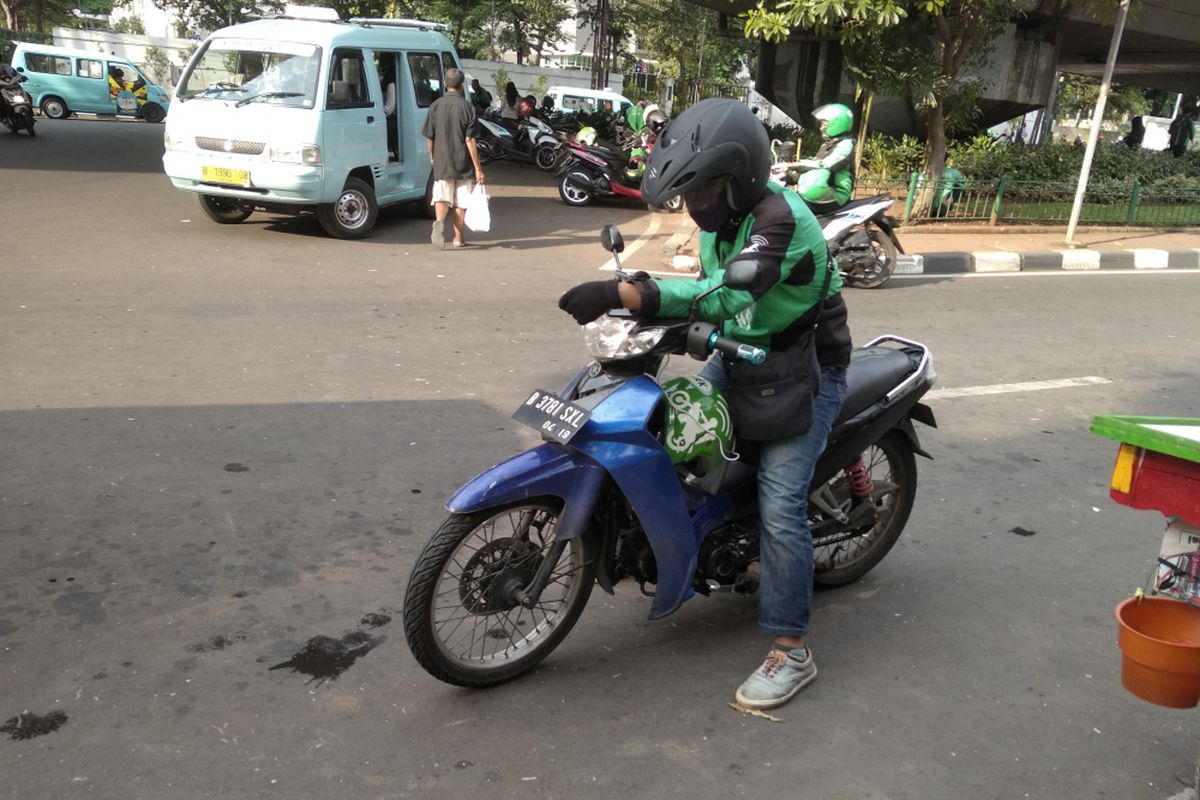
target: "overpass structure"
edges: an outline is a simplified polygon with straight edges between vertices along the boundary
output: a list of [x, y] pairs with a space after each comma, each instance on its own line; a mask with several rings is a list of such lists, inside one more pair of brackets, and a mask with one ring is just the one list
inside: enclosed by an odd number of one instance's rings
[[[1096, 20], [1074, 0], [1026, 0], [1014, 3], [1019, 11], [997, 40], [987, 61], [963, 77], [979, 79], [982, 89], [979, 100], [984, 125], [995, 124], [1051, 104], [1059, 71], [1101, 76], [1112, 35], [1112, 24]], [[1114, 74], [1115, 82], [1200, 95], [1200, 0], [1142, 0], [1141, 11], [1127, 22]], [[844, 71], [840, 48], [835, 41], [796, 31], [786, 42], [761, 44], [756, 89], [795, 120], [805, 122], [811, 109], [825, 102], [852, 100], [855, 86]], [[916, 109], [902, 98], [876, 102], [871, 128], [893, 133], [917, 133], [924, 129]], [[693, 0], [732, 18], [754, 6], [757, 0]]]

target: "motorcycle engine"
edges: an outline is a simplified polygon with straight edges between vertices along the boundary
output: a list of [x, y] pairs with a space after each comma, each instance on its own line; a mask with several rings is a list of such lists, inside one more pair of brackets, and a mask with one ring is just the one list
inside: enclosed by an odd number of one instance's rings
[[836, 250], [836, 258], [843, 272], [851, 272], [857, 270], [871, 270], [877, 265], [877, 257], [868, 235], [865, 231], [855, 231]]
[[750, 565], [758, 559], [757, 531], [739, 523], [733, 523], [710, 534], [702, 546], [698, 560], [698, 572], [695, 583], [697, 591], [707, 594], [712, 590], [711, 581], [724, 588], [731, 588], [749, 594], [757, 589], [757, 577], [751, 574]]

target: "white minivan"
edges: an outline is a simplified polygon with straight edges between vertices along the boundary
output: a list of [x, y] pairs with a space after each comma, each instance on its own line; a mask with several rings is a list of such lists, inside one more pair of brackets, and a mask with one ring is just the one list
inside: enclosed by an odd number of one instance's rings
[[568, 114], [581, 113], [593, 113], [603, 110], [612, 111], [624, 115], [626, 109], [633, 104], [631, 100], [615, 92], [608, 90], [597, 90], [566, 86], [551, 86], [546, 93], [554, 99], [556, 109]]
[[429, 202], [431, 171], [427, 142], [420, 132], [429, 107], [443, 92], [443, 71], [462, 66], [441, 24], [414, 20], [325, 18], [330, 9], [290, 7], [284, 15], [216, 30], [196, 51], [179, 80], [166, 124], [164, 170], [176, 188], [197, 193], [204, 212], [217, 223], [242, 223], [255, 210], [290, 213], [315, 211], [323, 228], [332, 236], [349, 239], [365, 236], [375, 224], [380, 206], [410, 201]]

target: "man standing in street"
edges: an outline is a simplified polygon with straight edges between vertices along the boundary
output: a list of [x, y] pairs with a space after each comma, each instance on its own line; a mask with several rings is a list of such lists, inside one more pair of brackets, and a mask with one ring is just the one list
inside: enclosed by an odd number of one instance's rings
[[436, 247], [445, 248], [445, 221], [450, 209], [454, 209], [454, 224], [453, 247], [462, 247], [466, 244], [463, 236], [466, 207], [476, 182], [483, 183], [485, 178], [480, 162], [474, 135], [476, 115], [463, 93], [464, 75], [458, 68], [449, 68], [444, 75], [446, 94], [431, 104], [421, 133], [427, 138], [433, 181], [432, 199], [436, 218], [432, 226], [431, 241]]

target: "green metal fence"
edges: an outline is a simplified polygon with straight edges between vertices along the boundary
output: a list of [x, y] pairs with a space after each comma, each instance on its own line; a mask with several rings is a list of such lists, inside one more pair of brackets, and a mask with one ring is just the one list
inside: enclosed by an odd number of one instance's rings
[[[914, 173], [907, 179], [859, 177], [854, 196], [860, 198], [886, 193], [896, 199], [890, 214], [907, 223], [922, 220], [969, 221], [989, 223], [1067, 223], [1077, 190], [1074, 183], [1019, 180], [1005, 176], [995, 180], [941, 180], [933, 191], [930, 205], [922, 208], [917, 200], [925, 187], [923, 173]], [[1162, 227], [1200, 226], [1200, 189], [1148, 186], [1135, 181], [1129, 184], [1089, 187], [1084, 196], [1080, 222], [1086, 224]]]

